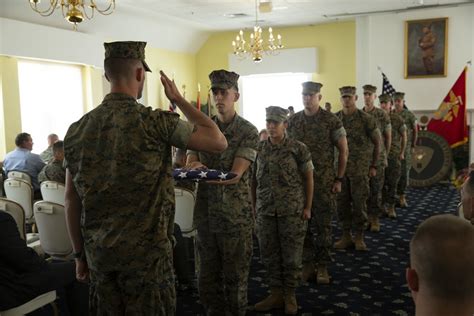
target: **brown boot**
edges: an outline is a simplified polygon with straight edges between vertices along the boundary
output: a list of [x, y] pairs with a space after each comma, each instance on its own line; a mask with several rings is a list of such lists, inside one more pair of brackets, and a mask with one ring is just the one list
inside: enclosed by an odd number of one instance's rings
[[408, 204], [407, 203], [405, 194], [401, 194], [399, 198], [400, 206], [400, 207], [404, 208], [408, 207]]
[[281, 288], [271, 288], [270, 293], [270, 295], [261, 301], [255, 304], [255, 311], [261, 312], [266, 311], [277, 308], [281, 308], [286, 305], [285, 304], [285, 300], [283, 296], [283, 292]]
[[293, 288], [286, 288], [284, 297], [285, 313], [287, 315], [296, 315], [298, 311], [298, 306], [295, 295], [295, 289]]
[[314, 265], [313, 263], [305, 263], [303, 264], [302, 275], [302, 281], [304, 282], [308, 282], [309, 280], [313, 280], [317, 277], [316, 276]]
[[392, 205], [388, 207], [387, 208], [387, 216], [390, 218], [396, 218], [397, 216], [395, 211], [395, 207]]
[[324, 264], [318, 264], [317, 273], [317, 284], [329, 284], [330, 282], [330, 277], [328, 273], [327, 266]]
[[374, 216], [372, 222], [370, 226], [370, 231], [373, 232], [379, 232], [380, 230], [380, 225], [379, 218], [378, 216]]
[[366, 251], [368, 250], [366, 245], [364, 241], [364, 235], [363, 231], [357, 231], [354, 238], [355, 249], [358, 251]]
[[351, 231], [349, 230], [345, 230], [344, 229], [343, 234], [340, 240], [335, 242], [334, 244], [334, 248], [337, 249], [345, 249], [353, 245], [352, 237], [351, 235]]

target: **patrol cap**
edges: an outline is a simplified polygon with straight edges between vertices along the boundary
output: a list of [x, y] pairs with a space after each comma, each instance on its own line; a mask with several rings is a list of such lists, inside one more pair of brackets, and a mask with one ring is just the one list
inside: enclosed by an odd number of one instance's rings
[[380, 96], [379, 94], [379, 98], [378, 96], [380, 102], [384, 102], [384, 103], [388, 102], [392, 102], [392, 97], [388, 94], [381, 94]]
[[319, 93], [321, 88], [323, 86], [321, 83], [309, 81], [307, 82], [302, 83], [303, 90], [302, 93], [305, 94], [312, 94]]
[[223, 69], [219, 69], [221, 70], [216, 70], [212, 71], [209, 75], [209, 78], [211, 82], [211, 89], [213, 88], [226, 89], [232, 88], [232, 87], [238, 90], [238, 80], [240, 76], [236, 73], [234, 72], [230, 72]]
[[287, 120], [289, 111], [286, 109], [276, 106], [270, 106], [266, 108], [266, 120], [270, 120], [278, 122], [283, 122]]
[[117, 41], [119, 42], [104, 43], [105, 51], [105, 60], [112, 58], [135, 59], [141, 60], [146, 71], [151, 73], [151, 70], [145, 61], [145, 50], [146, 42], [128, 41]]
[[377, 89], [378, 88], [374, 86], [369, 84], [367, 84], [362, 87], [364, 93], [368, 92], [372, 94], [376, 92]]
[[393, 95], [393, 99], [396, 100], [394, 99], [399, 99], [403, 100], [404, 98], [405, 93], [403, 92], [395, 92]]
[[352, 96], [356, 95], [356, 87], [352, 86], [342, 86], [344, 87], [339, 88], [341, 96], [342, 97], [348, 96]]

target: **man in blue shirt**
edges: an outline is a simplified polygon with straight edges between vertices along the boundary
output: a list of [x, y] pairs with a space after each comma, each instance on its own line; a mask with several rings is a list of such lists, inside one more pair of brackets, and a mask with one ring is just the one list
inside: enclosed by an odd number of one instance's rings
[[33, 141], [30, 134], [26, 133], [21, 133], [16, 136], [15, 143], [17, 148], [6, 155], [4, 160], [3, 165], [6, 175], [10, 171], [14, 170], [24, 172], [28, 174], [31, 178], [33, 188], [35, 192], [35, 197], [37, 192], [39, 192], [40, 188], [37, 177], [39, 173], [46, 164], [41, 160], [40, 156], [31, 152], [33, 145]]

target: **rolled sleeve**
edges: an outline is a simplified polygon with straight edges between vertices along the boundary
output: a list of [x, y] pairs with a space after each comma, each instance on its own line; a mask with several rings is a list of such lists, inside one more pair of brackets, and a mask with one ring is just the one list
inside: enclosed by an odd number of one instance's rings
[[181, 120], [179, 120], [177, 124], [175, 129], [170, 138], [170, 144], [176, 147], [181, 148], [186, 148], [192, 133], [194, 129], [194, 125], [188, 122]]
[[239, 148], [236, 152], [235, 157], [238, 157], [246, 159], [252, 162], [254, 162], [256, 158], [257, 152], [254, 148], [246, 147], [241, 147], [243, 148]]
[[302, 164], [301, 164], [299, 168], [302, 173], [306, 173], [307, 171], [314, 170], [314, 166], [311, 160], [306, 162]]
[[331, 135], [331, 139], [333, 143], [337, 143], [341, 137], [346, 137], [346, 131], [344, 127], [340, 127], [332, 131]]

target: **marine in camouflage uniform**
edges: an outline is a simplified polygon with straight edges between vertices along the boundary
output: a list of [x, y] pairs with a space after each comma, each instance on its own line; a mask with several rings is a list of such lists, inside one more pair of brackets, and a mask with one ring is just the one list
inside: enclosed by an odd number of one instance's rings
[[234, 102], [238, 100], [238, 74], [222, 70], [215, 70], [209, 76], [211, 83], [211, 87], [218, 114], [212, 118], [227, 139], [228, 148], [220, 154], [213, 154], [192, 151], [188, 152], [188, 166], [202, 167], [235, 172], [238, 177], [218, 183], [200, 182], [198, 186], [197, 197], [194, 214], [194, 223], [197, 229], [197, 244], [200, 260], [198, 283], [201, 303], [205, 306], [208, 315], [222, 315], [228, 312], [234, 315], [245, 315], [247, 308], [247, 295], [248, 277], [252, 252], [252, 242], [253, 218], [250, 197], [250, 175], [249, 168], [255, 159], [258, 140], [258, 133], [257, 128], [236, 113], [234, 107]]
[[266, 108], [267, 129], [270, 135], [269, 139], [258, 144], [257, 157], [253, 170], [252, 191], [252, 199], [257, 215], [257, 229], [262, 261], [266, 269], [267, 275], [267, 283], [271, 289], [271, 295], [255, 305], [255, 311], [266, 311], [285, 305], [286, 314], [295, 314], [297, 310], [295, 288], [299, 286], [301, 279], [303, 245], [307, 226], [306, 219], [310, 219], [313, 194], [313, 165], [310, 152], [303, 143], [285, 136], [286, 124], [288, 110], [274, 106]]
[[367, 212], [370, 231], [377, 232], [380, 230], [380, 225], [379, 218], [382, 213], [382, 192], [385, 176], [385, 170], [387, 163], [387, 152], [390, 150], [392, 138], [390, 116], [382, 109], [375, 107], [374, 102], [376, 98], [376, 87], [371, 85], [364, 85], [363, 88], [365, 105], [363, 111], [369, 114], [375, 118], [377, 126], [381, 134], [383, 142], [380, 146], [380, 150], [379, 159], [377, 165], [377, 172], [376, 176], [369, 179], [369, 197], [367, 201]]
[[[361, 110], [357, 109], [356, 104], [357, 96], [355, 87], [347, 86], [340, 88], [341, 98], [343, 105], [343, 109], [335, 114], [340, 118], [347, 133], [347, 137], [349, 150], [349, 156], [347, 164], [346, 173], [342, 182], [342, 190], [337, 199], [337, 209], [343, 232], [341, 240], [337, 241], [334, 246], [337, 249], [343, 249], [349, 247], [354, 242], [356, 250], [367, 250], [364, 240], [364, 231], [366, 227], [367, 217], [366, 211], [367, 207], [367, 199], [369, 195], [369, 175], [372, 177], [376, 175], [381, 143], [380, 131], [377, 127], [375, 118]], [[352, 242], [351, 228], [355, 228], [355, 236]]]
[[52, 161], [54, 155], [53, 154], [53, 144], [59, 140], [58, 135], [54, 134], [50, 134], [49, 136], [48, 134], [48, 148], [43, 151], [40, 155], [41, 160], [47, 164], [51, 161]]
[[[321, 99], [320, 91], [322, 84], [314, 82], [304, 82], [302, 92], [305, 109], [297, 113], [289, 119], [288, 136], [304, 143], [310, 151], [315, 168], [314, 173], [314, 188], [312, 210], [312, 218], [309, 223], [303, 258], [304, 264], [303, 279], [307, 279], [314, 271], [315, 266], [317, 270], [317, 283], [329, 283], [329, 274], [326, 267], [333, 261], [331, 254], [332, 244], [332, 230], [331, 223], [333, 215], [336, 211], [336, 193], [339, 192], [347, 161], [347, 146], [346, 133], [341, 121], [333, 114], [318, 106]], [[335, 147], [339, 151], [337, 166], [335, 171]]]
[[401, 162], [401, 173], [399, 181], [397, 187], [397, 193], [399, 196], [400, 207], [407, 207], [406, 194], [406, 190], [409, 183], [409, 175], [411, 167], [411, 156], [413, 149], [416, 145], [417, 133], [417, 123], [416, 118], [412, 112], [407, 109], [404, 105], [404, 92], [396, 92], [393, 96], [395, 107], [395, 112], [401, 116], [406, 126], [407, 130], [407, 144], [405, 149], [404, 158]]
[[62, 141], [58, 141], [53, 144], [52, 148], [53, 152], [53, 157], [51, 161], [44, 167], [38, 175], [38, 179], [39, 183], [46, 181], [53, 181], [64, 184], [65, 182], [65, 169], [63, 165], [64, 155], [64, 146]]
[[407, 139], [406, 132], [406, 127], [402, 118], [397, 114], [391, 111], [392, 103], [392, 99], [390, 95], [386, 94], [379, 95], [380, 106], [387, 112], [385, 113], [390, 113], [390, 117], [392, 128], [392, 142], [388, 156], [388, 165], [385, 172], [385, 178], [382, 197], [383, 205], [386, 209], [388, 216], [394, 218], [396, 217], [395, 208], [395, 198], [397, 185], [400, 177], [401, 162], [404, 158], [404, 151]]
[[153, 109], [138, 103], [145, 78], [144, 70], [150, 70], [144, 61], [145, 42], [115, 42], [105, 44], [105, 71], [113, 87], [123, 91], [117, 84], [117, 72], [136, 73], [135, 82], [129, 81], [127, 93], [114, 92], [106, 95], [102, 103], [69, 127], [64, 143], [67, 170], [66, 185], [66, 209], [68, 225], [75, 254], [77, 275], [80, 280], [85, 280], [90, 273], [90, 315], [174, 315], [176, 306], [172, 258], [172, 240], [174, 215], [174, 194], [171, 173], [171, 146], [197, 148], [195, 139], [203, 137], [225, 144], [223, 136], [212, 122], [196, 110], [182, 98], [173, 82], [162, 74], [166, 95], [185, 112], [193, 114], [197, 126], [204, 125], [215, 132], [210, 136], [193, 129], [194, 125], [181, 120], [177, 114]]

